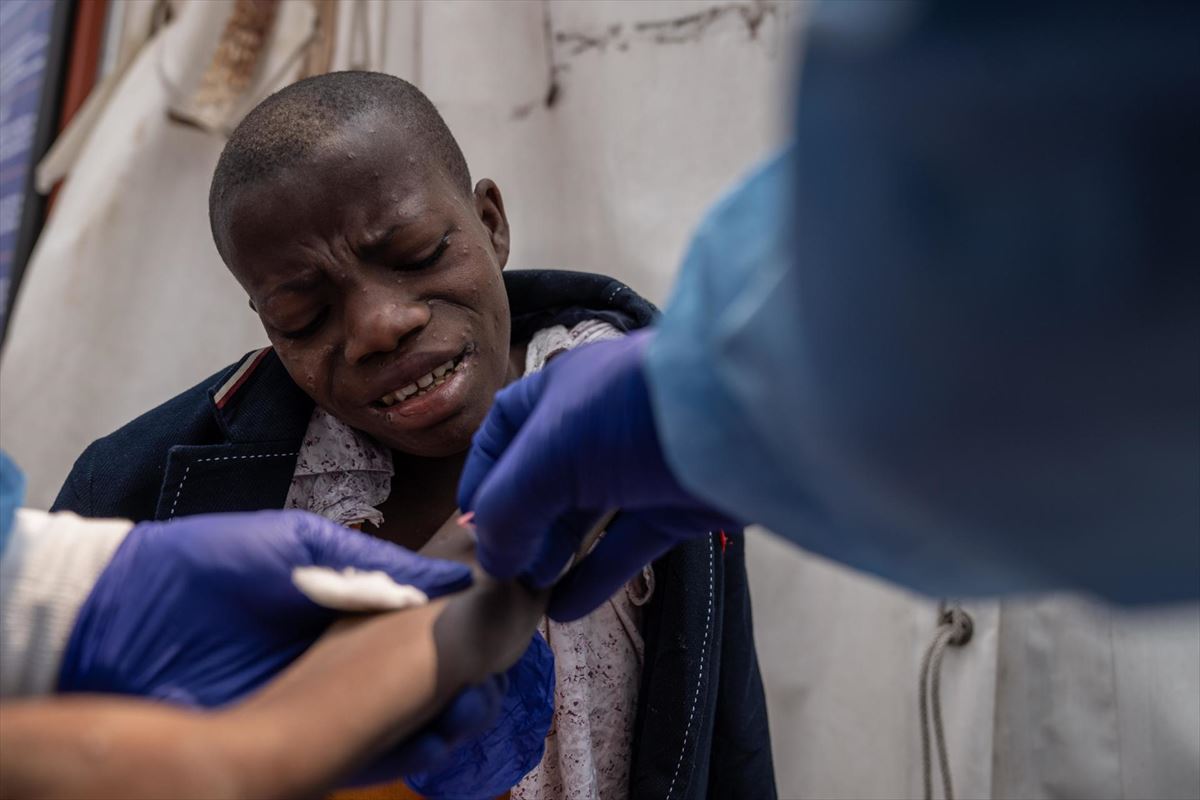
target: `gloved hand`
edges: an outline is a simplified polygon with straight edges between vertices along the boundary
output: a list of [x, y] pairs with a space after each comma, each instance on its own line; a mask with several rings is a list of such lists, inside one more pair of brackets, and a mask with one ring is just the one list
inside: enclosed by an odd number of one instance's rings
[[[472, 576], [465, 565], [427, 558], [305, 512], [286, 511], [202, 516], [136, 525], [120, 544], [81, 607], [65, 651], [59, 675], [59, 691], [113, 693], [150, 697], [190, 706], [215, 707], [239, 699], [268, 681], [304, 652], [343, 611], [383, 611], [408, 607], [469, 586]], [[386, 756], [391, 773], [424, 763], [487, 726], [498, 710], [505, 686], [494, 681], [464, 692], [417, 737]], [[326, 604], [314, 602], [299, 586]]]
[[555, 679], [553, 654], [540, 634], [535, 633], [526, 651], [504, 676], [507, 686], [495, 723], [482, 729], [437, 760], [418, 765], [418, 770], [405, 774], [405, 783], [427, 800], [489, 800], [503, 795], [541, 762], [554, 710]]
[[[455, 763], [457, 753], [471, 742], [503, 724], [502, 710], [514, 694], [508, 673], [489, 676], [483, 683], [460, 692], [444, 710], [414, 736], [392, 747], [346, 781], [344, 786], [364, 786], [395, 782], [418, 771]], [[552, 697], [548, 703], [551, 715], [553, 710]]]
[[639, 332], [624, 338], [583, 346], [555, 358], [545, 369], [504, 389], [477, 433], [460, 481], [459, 507], [474, 513], [480, 565], [501, 580], [523, 574], [538, 588], [552, 584], [575, 553], [590, 524], [610, 509], [621, 509], [604, 538], [552, 596], [550, 617], [565, 620], [585, 615], [645, 565], [682, 540], [739, 524], [684, 490], [668, 466], [660, 446], [642, 364], [651, 333]]

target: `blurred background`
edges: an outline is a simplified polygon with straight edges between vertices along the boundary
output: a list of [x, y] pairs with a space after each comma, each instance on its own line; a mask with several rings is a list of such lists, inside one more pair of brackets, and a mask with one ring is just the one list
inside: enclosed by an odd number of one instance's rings
[[[0, 3], [0, 277], [5, 333], [0, 371], [0, 443], [29, 473], [29, 505], [48, 508], [73, 461], [88, 443], [266, 342], [257, 318], [222, 265], [209, 236], [206, 191], [226, 135], [260, 99], [302, 76], [340, 69], [374, 69], [407, 78], [429, 95], [460, 142], [475, 178], [492, 177], [502, 190], [514, 237], [510, 268], [565, 268], [615, 275], [661, 306], [666, 300], [690, 232], [722, 189], [786, 140], [793, 86], [814, 6], [805, 2], [484, 0], [5, 0]], [[1071, 596], [1033, 600], [965, 603], [975, 628], [971, 641], [950, 649], [941, 668], [947, 746], [956, 788], [963, 797], [1200, 797], [1200, 610], [1120, 613]], [[923, 657], [939, 631], [939, 601], [914, 597], [805, 555], [753, 530], [750, 551], [758, 643], [768, 694], [781, 797], [901, 798], [923, 791], [917, 686]]]

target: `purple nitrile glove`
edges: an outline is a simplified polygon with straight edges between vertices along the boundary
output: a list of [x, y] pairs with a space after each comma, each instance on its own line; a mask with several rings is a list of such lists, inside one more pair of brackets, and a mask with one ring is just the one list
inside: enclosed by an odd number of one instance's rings
[[477, 433], [460, 481], [459, 504], [474, 515], [480, 565], [500, 579], [523, 575], [538, 588], [552, 584], [576, 552], [591, 523], [612, 508], [621, 512], [594, 550], [554, 592], [549, 616], [563, 621], [585, 615], [645, 565], [680, 542], [715, 530], [739, 527], [729, 517], [691, 495], [676, 479], [662, 453], [643, 369], [643, 354], [652, 334], [640, 331], [625, 338], [583, 346], [555, 358], [545, 369], [504, 389]]
[[[238, 700], [264, 684], [294, 661], [345, 611], [395, 610], [469, 587], [471, 572], [462, 564], [427, 558], [305, 512], [281, 511], [201, 516], [135, 525], [118, 547], [80, 609], [59, 670], [59, 691], [110, 693], [151, 697], [182, 705], [212, 708]], [[371, 773], [394, 775], [432, 760], [491, 723], [507, 688], [494, 680], [464, 692], [417, 736], [387, 754]]]

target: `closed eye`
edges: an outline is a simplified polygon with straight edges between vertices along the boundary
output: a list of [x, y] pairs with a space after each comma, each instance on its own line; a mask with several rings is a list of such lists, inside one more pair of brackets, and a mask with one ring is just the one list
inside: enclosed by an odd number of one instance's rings
[[397, 268], [402, 271], [418, 271], [432, 267], [442, 258], [449, 246], [449, 232], [442, 237], [437, 247], [431, 255], [419, 261], [398, 266]]
[[291, 331], [280, 331], [280, 334], [285, 338], [293, 340], [298, 340], [310, 337], [318, 331], [328, 316], [329, 308], [327, 305], [307, 324], [303, 327], [297, 330]]

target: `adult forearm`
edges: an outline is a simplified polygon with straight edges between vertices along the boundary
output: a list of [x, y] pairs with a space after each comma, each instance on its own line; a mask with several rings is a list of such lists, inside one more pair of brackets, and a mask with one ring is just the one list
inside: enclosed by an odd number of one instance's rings
[[141, 700], [78, 696], [9, 703], [0, 708], [0, 798], [74, 797], [151, 798], [188, 797], [225, 798], [249, 797], [220, 735], [224, 723], [216, 715], [177, 709]]

